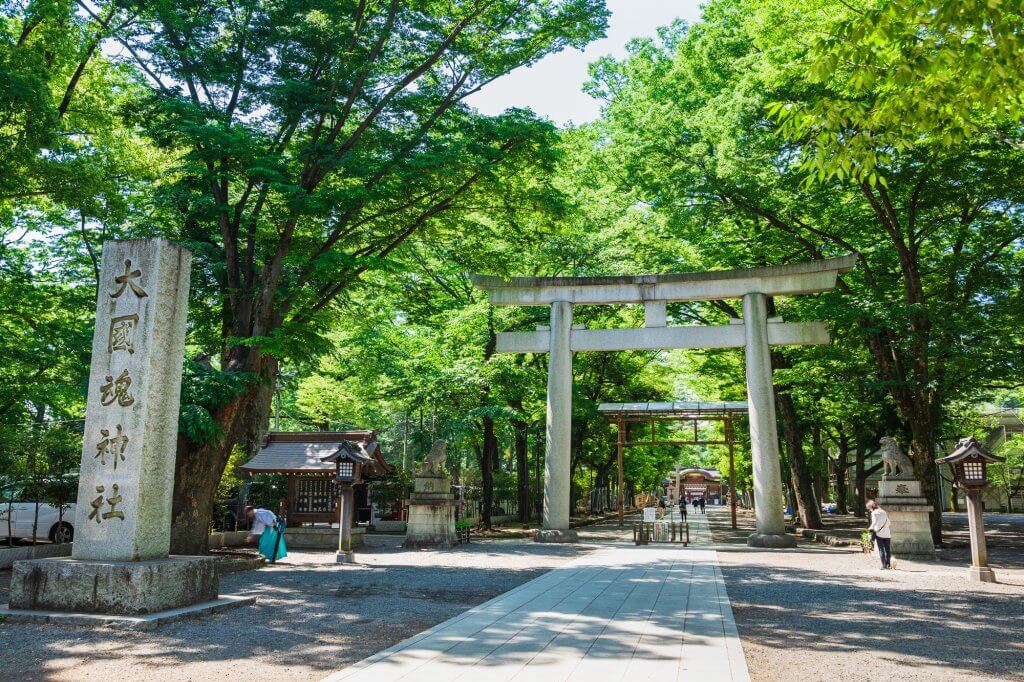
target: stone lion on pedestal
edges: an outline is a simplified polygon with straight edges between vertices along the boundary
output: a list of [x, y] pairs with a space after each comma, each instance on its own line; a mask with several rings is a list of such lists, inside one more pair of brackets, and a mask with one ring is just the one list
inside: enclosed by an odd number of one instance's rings
[[913, 466], [911, 460], [902, 450], [894, 438], [889, 436], [885, 436], [880, 439], [880, 452], [883, 463], [883, 479], [894, 478], [913, 478]]
[[430, 451], [423, 461], [421, 468], [421, 474], [432, 474], [441, 475], [445, 474], [446, 450], [447, 442], [442, 439], [435, 440]]

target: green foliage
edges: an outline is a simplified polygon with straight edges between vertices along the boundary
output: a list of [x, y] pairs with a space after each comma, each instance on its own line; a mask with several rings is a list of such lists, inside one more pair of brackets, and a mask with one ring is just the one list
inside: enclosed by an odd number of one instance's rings
[[973, 139], [989, 137], [1011, 141], [1015, 136], [1006, 126], [1018, 126], [1024, 107], [1021, 91], [1024, 81], [1024, 20], [1018, 3], [1008, 0], [864, 0], [850, 4], [795, 2], [782, 4], [781, 10], [797, 7], [810, 16], [810, 22], [824, 29], [801, 62], [811, 87], [825, 89], [811, 101], [780, 100], [767, 113], [781, 122], [784, 134], [808, 142], [804, 166], [818, 179], [853, 177], [872, 185], [887, 182], [882, 168], [897, 154], [911, 150], [923, 140], [944, 147], [955, 147]]
[[182, 381], [181, 402], [179, 417], [179, 430], [195, 443], [199, 444], [215, 442], [222, 437], [223, 432], [215, 416], [217, 410], [229, 403], [260, 379], [251, 373], [233, 372], [223, 372], [185, 358]]

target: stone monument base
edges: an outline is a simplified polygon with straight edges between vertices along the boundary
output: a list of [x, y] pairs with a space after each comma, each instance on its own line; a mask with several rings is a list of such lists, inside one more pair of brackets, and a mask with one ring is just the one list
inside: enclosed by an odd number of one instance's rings
[[986, 566], [987, 567], [970, 566], [968, 573], [968, 578], [969, 582], [986, 582], [993, 583], [997, 582], [996, 577], [992, 569]]
[[430, 474], [421, 474], [414, 479], [414, 490], [409, 502], [409, 511], [404, 546], [409, 548], [432, 547], [451, 547], [457, 544], [454, 521], [454, 507], [450, 480], [446, 475]]
[[219, 577], [218, 559], [214, 557], [176, 556], [156, 560], [132, 562], [92, 561], [58, 558], [15, 562], [12, 572], [9, 609], [16, 610], [65, 612], [122, 616], [136, 616], [181, 608], [218, 599]]
[[577, 532], [572, 529], [538, 529], [534, 538], [535, 542], [544, 543], [575, 543], [579, 541]]
[[747, 545], [751, 547], [768, 548], [793, 548], [797, 546], [797, 541], [796, 537], [783, 533], [776, 534], [772, 533], [752, 533], [747, 540]]
[[888, 515], [892, 533], [891, 546], [892, 555], [898, 557], [935, 558], [936, 554], [929, 521], [929, 516], [933, 509], [921, 495], [920, 481], [911, 479], [888, 479], [879, 482], [879, 495], [875, 500]]

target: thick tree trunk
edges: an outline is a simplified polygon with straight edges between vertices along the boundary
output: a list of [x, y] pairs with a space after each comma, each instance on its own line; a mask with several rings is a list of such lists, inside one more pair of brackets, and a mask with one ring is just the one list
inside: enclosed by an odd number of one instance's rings
[[938, 471], [934, 463], [935, 457], [935, 448], [933, 434], [929, 423], [924, 420], [916, 420], [910, 424], [912, 436], [909, 446], [909, 452], [913, 465], [915, 476], [921, 483], [922, 494], [931, 504], [933, 512], [929, 517], [933, 541], [937, 546], [942, 540], [942, 509], [940, 488], [938, 484]]
[[254, 456], [259, 449], [269, 421], [273, 391], [273, 379], [277, 370], [276, 361], [250, 352], [247, 359], [254, 364], [249, 370], [260, 378], [230, 402], [214, 410], [211, 414], [221, 433], [216, 442], [197, 445], [182, 433], [178, 436], [174, 489], [172, 505], [171, 554], [199, 555], [208, 553], [208, 535], [211, 525], [213, 506], [218, 486], [234, 445], [240, 444], [249, 456]]
[[516, 463], [518, 499], [518, 519], [522, 522], [528, 522], [530, 515], [530, 483], [528, 455], [528, 442], [529, 426], [527, 422], [516, 418], [512, 423], [514, 431], [514, 447]]

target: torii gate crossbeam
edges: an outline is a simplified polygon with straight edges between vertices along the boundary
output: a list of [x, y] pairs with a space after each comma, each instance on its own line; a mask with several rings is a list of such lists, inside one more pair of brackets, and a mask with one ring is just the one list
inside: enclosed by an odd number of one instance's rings
[[[473, 285], [487, 292], [491, 305], [550, 306], [550, 325], [533, 332], [499, 333], [496, 352], [513, 353], [549, 352], [543, 525], [536, 537], [537, 541], [570, 542], [577, 538], [569, 526], [570, 436], [572, 404], [572, 352], [595, 351], [743, 347], [745, 352], [757, 530], [747, 541], [751, 546], [778, 547], [794, 546], [795, 540], [784, 532], [784, 507], [770, 357], [771, 345], [818, 344], [829, 343], [828, 331], [821, 322], [787, 323], [767, 317], [767, 297], [816, 293], [834, 289], [838, 274], [852, 270], [857, 255], [851, 254], [840, 258], [750, 269], [660, 275], [578, 278], [513, 278], [507, 281], [493, 276], [472, 275]], [[666, 303], [681, 301], [718, 300], [742, 297], [743, 318], [722, 326], [666, 327]], [[645, 305], [645, 327], [635, 329], [588, 330], [572, 325], [573, 305]]]

